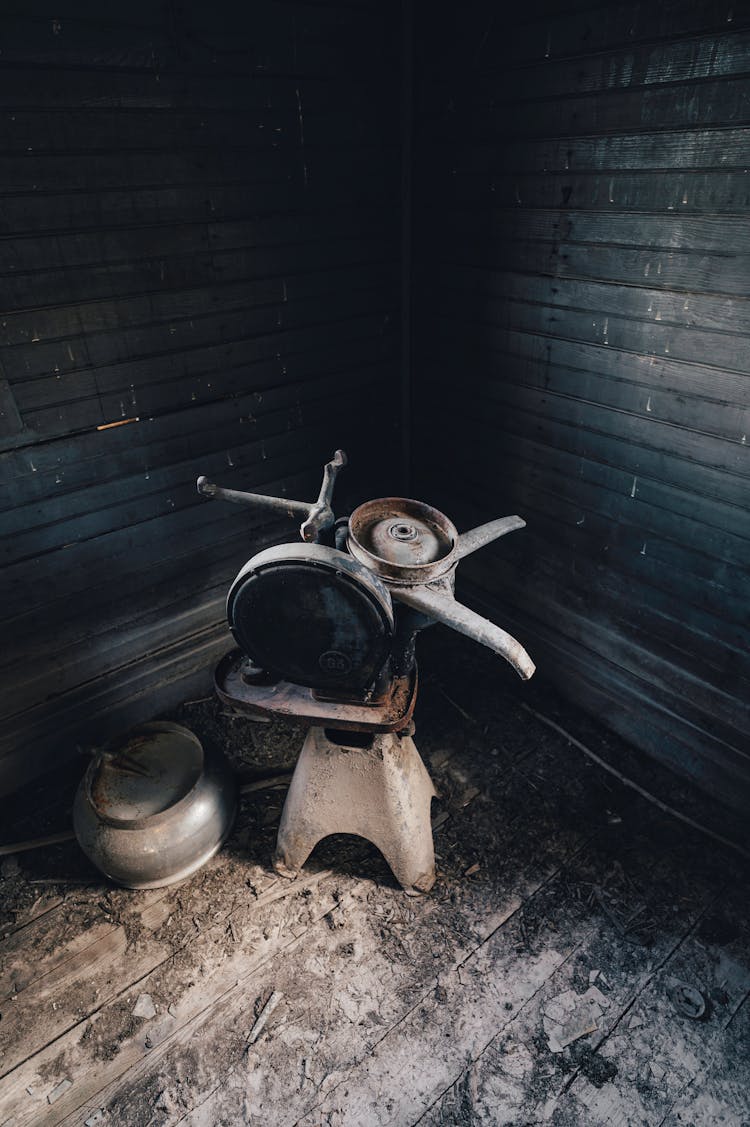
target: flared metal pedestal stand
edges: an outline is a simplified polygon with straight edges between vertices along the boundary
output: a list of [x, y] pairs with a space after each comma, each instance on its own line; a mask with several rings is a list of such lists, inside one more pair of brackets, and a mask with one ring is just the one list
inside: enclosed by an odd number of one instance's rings
[[430, 814], [431, 798], [437, 794], [412, 737], [391, 732], [369, 735], [363, 733], [336, 731], [315, 726], [309, 729], [295, 769], [282, 814], [273, 866], [280, 875], [296, 877], [317, 843], [326, 836], [339, 833], [355, 834], [369, 840], [380, 850], [397, 879], [407, 893], [428, 892], [435, 882], [435, 861]]

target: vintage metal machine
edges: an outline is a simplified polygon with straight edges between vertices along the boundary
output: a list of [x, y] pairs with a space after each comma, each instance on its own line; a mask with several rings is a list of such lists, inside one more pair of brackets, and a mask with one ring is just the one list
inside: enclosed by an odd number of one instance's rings
[[331, 833], [354, 833], [376, 844], [406, 892], [427, 892], [435, 880], [435, 865], [430, 816], [434, 788], [412, 738], [417, 682], [415, 640], [419, 631], [437, 620], [489, 647], [508, 661], [525, 680], [535, 668], [519, 641], [454, 598], [455, 569], [462, 558], [526, 523], [516, 515], [499, 519], [460, 535], [446, 515], [419, 501], [391, 496], [363, 503], [347, 518], [336, 520], [332, 507], [334, 483], [347, 458], [341, 449], [325, 467], [318, 501], [308, 503], [221, 488], [199, 477], [196, 488], [205, 497], [260, 507], [302, 518], [300, 540], [263, 550], [246, 562], [230, 588], [227, 601], [228, 622], [239, 648], [220, 661], [215, 678], [218, 695], [233, 707], [251, 714], [293, 717], [309, 727], [282, 813], [274, 862], [278, 873], [295, 876], [318, 841]]

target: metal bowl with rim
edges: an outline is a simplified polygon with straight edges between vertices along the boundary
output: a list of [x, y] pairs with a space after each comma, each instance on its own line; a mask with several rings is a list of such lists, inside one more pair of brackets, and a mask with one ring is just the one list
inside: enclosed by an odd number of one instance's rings
[[457, 560], [458, 533], [452, 522], [440, 511], [424, 503], [409, 498], [387, 497], [369, 501], [359, 506], [350, 516], [347, 546], [353, 556], [390, 584], [411, 586], [430, 582], [451, 571]]
[[127, 887], [139, 889], [159, 887], [186, 879], [216, 854], [230, 832], [236, 811], [237, 791], [234, 775], [223, 758], [207, 754], [197, 737], [189, 730], [172, 722], [156, 721], [138, 726], [100, 750], [89, 765], [77, 791], [73, 812], [74, 832], [85, 855], [110, 879]]

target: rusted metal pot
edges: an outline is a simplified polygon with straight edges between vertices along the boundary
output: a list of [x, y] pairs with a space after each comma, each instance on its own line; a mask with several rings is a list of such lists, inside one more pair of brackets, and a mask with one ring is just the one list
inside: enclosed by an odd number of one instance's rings
[[236, 811], [236, 781], [224, 759], [207, 755], [197, 737], [187, 729], [169, 722], [155, 721], [131, 730], [124, 737], [105, 746], [92, 760], [78, 788], [73, 811], [74, 832], [83, 851], [96, 867], [118, 884], [137, 889], [158, 887], [180, 881], [191, 875], [214, 855], [230, 832]]

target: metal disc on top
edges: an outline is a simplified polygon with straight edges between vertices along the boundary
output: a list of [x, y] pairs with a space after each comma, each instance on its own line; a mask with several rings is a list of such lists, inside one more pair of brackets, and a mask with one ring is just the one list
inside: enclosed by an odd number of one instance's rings
[[395, 584], [413, 585], [428, 582], [446, 573], [454, 565], [458, 533], [451, 521], [442, 513], [428, 505], [411, 499], [389, 497], [366, 502], [354, 511], [349, 522], [348, 548], [353, 556], [383, 578]]

